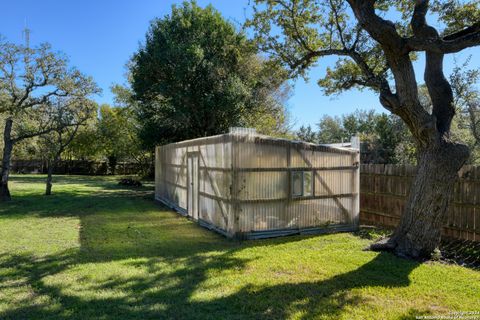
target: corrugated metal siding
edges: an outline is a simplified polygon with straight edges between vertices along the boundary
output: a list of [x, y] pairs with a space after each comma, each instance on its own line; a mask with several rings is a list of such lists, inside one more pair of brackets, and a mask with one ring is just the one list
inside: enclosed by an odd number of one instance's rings
[[[354, 227], [358, 225], [359, 176], [358, 169], [358, 151], [339, 149], [253, 135], [243, 134], [226, 134], [156, 147], [156, 198], [182, 211], [187, 211], [188, 196], [187, 157], [194, 152], [199, 156], [199, 218], [203, 224], [207, 223], [231, 236], [253, 232], [285, 229], [326, 228], [333, 225], [350, 226]], [[309, 171], [313, 180], [311, 196], [296, 198], [291, 196], [291, 176], [293, 171]]]

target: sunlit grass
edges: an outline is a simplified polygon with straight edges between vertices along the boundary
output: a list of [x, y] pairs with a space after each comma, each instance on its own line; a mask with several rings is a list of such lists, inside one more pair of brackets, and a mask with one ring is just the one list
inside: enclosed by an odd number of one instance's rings
[[14, 176], [12, 186], [14, 201], [6, 205], [0, 203], [0, 319], [255, 319], [259, 318], [374, 319], [414, 318], [423, 314], [438, 315], [456, 311], [480, 310], [480, 272], [460, 267], [435, 263], [422, 264], [397, 258], [392, 255], [361, 251], [369, 241], [352, 234], [339, 234], [307, 237], [301, 236], [236, 243], [202, 228], [153, 202], [151, 184], [139, 189], [118, 188], [115, 178], [85, 177], [58, 177], [54, 189], [54, 196], [43, 197], [43, 176]]

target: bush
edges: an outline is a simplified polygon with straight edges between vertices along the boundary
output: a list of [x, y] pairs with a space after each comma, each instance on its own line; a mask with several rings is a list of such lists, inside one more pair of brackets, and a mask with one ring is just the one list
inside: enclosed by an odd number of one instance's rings
[[121, 179], [118, 184], [121, 185], [126, 186], [141, 187], [142, 185], [142, 183], [138, 180], [133, 179], [129, 178], [123, 178], [125, 179]]

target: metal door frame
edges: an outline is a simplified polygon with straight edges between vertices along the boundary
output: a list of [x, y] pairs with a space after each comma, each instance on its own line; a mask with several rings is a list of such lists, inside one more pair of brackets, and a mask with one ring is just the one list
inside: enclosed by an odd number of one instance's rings
[[[199, 217], [199, 197], [200, 189], [199, 191], [200, 183], [200, 167], [199, 169], [200, 161], [200, 155], [198, 151], [193, 152], [187, 152], [187, 212], [188, 216], [197, 221]], [[195, 179], [192, 179], [195, 174], [194, 169], [196, 166], [196, 179], [197, 185], [195, 186], [193, 185]], [[196, 161], [197, 165], [194, 165], [193, 161]], [[196, 202], [195, 199], [195, 189], [196, 191]], [[190, 163], [192, 167], [190, 171]]]

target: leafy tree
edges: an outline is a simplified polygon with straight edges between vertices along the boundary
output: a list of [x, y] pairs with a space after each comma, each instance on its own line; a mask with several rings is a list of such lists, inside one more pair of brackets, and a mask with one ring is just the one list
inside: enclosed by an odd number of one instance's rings
[[118, 160], [132, 159], [139, 150], [139, 142], [132, 121], [134, 117], [131, 110], [127, 108], [117, 107], [111, 107], [105, 104], [100, 106], [100, 119], [98, 123], [98, 137], [100, 141], [102, 152], [108, 160], [111, 174], [115, 174], [115, 168]]
[[303, 126], [303, 124], [295, 134], [296, 138], [299, 140], [307, 142], [316, 143], [317, 141], [317, 136], [316, 132], [312, 129], [310, 125], [306, 126]]
[[284, 89], [285, 71], [276, 65], [257, 56], [255, 46], [246, 39], [245, 35], [228, 22], [211, 5], [201, 9], [195, 2], [184, 2], [183, 6], [173, 6], [171, 14], [153, 21], [146, 36], [146, 42], [133, 57], [130, 67], [132, 88], [135, 98], [138, 102], [138, 113], [140, 126], [140, 135], [145, 147], [151, 148], [156, 144], [223, 133], [233, 126], [259, 126], [261, 131], [270, 133], [277, 130], [282, 131], [285, 123], [284, 112], [279, 95]]
[[342, 116], [343, 127], [344, 127], [348, 139], [360, 133], [368, 134], [374, 131], [378, 116], [373, 109], [368, 111], [362, 110], [357, 110], [352, 113]]
[[96, 108], [96, 104], [83, 98], [81, 99], [70, 99], [60, 98], [50, 104], [48, 116], [53, 118], [52, 120], [55, 124], [54, 129], [48, 133], [40, 136], [42, 142], [44, 155], [46, 155], [48, 163], [48, 172], [46, 182], [46, 195], [51, 195], [53, 183], [52, 182], [53, 171], [60, 160], [62, 154], [76, 136], [80, 127], [81, 127], [90, 119], [95, 115]]
[[376, 146], [375, 149], [377, 154], [376, 156], [380, 163], [395, 163], [399, 162], [398, 155], [396, 152], [399, 144], [404, 140], [406, 135], [408, 135], [408, 131], [404, 124], [398, 117], [383, 113], [375, 117], [374, 131], [376, 136], [375, 142]]
[[336, 116], [333, 117], [328, 115], [324, 115], [320, 120], [318, 124], [318, 130], [319, 128], [318, 137], [318, 142], [322, 144], [334, 143], [338, 143], [350, 138], [345, 130], [342, 125], [342, 120], [340, 117]]
[[[98, 116], [98, 110], [95, 110], [95, 115], [89, 119], [79, 128], [75, 137], [69, 145], [65, 149], [64, 154], [64, 158], [80, 160], [96, 160], [101, 159], [103, 150], [101, 142], [98, 136], [98, 125], [99, 121]], [[95, 107], [98, 109], [98, 106]]]
[[[451, 86], [443, 72], [443, 60], [445, 56], [480, 44], [480, 11], [478, 1], [469, 2], [436, 0], [431, 3], [427, 0], [409, 1], [343, 0], [316, 1], [302, 0], [256, 0], [255, 17], [247, 24], [252, 26], [262, 49], [269, 52], [291, 71], [292, 76], [302, 76], [323, 57], [332, 55], [340, 57], [334, 67], [328, 68], [326, 76], [318, 82], [329, 95], [353, 88], [365, 88], [378, 92], [381, 105], [402, 119], [410, 130], [417, 148], [418, 172], [412, 186], [402, 218], [392, 237], [370, 247], [376, 250], [391, 250], [400, 255], [415, 257], [429, 256], [440, 242], [442, 224], [450, 201], [457, 172], [469, 157], [468, 146], [452, 141], [450, 133], [455, 110]], [[418, 54], [425, 54], [425, 69], [424, 78], [432, 105], [431, 113], [423, 107], [418, 94], [418, 87], [412, 62]], [[435, 25], [439, 25], [442, 30], [438, 30], [427, 23], [429, 9], [435, 14]]]
[[0, 113], [5, 118], [4, 129], [4, 141], [0, 189], [0, 201], [7, 201], [11, 199], [8, 184], [10, 169], [10, 162], [14, 146], [20, 142], [52, 131], [57, 128], [57, 123], [48, 116], [52, 99], [59, 97], [70, 98], [86, 97], [99, 91], [96, 85], [91, 78], [85, 76], [75, 69], [69, 68], [67, 58], [58, 53], [53, 52], [49, 44], [43, 44], [35, 48], [31, 48], [18, 45], [0, 39]]
[[116, 84], [111, 89], [114, 96], [114, 102], [115, 110], [117, 110], [117, 119], [123, 122], [120, 141], [124, 141], [124, 150], [118, 152], [125, 160], [134, 161], [139, 165], [140, 171], [137, 173], [143, 176], [153, 176], [154, 160], [154, 154], [153, 150], [144, 147], [141, 139], [140, 138], [140, 133], [142, 126], [139, 121], [138, 116], [139, 107], [132, 91], [129, 87]]
[[456, 65], [450, 77], [455, 99], [455, 105], [459, 115], [452, 125], [454, 135], [460, 139], [466, 141], [472, 151], [470, 159], [470, 163], [478, 163], [480, 158], [480, 93], [478, 89], [475, 85], [478, 81], [480, 77], [480, 69], [467, 69], [470, 58], [461, 65]]
[[363, 144], [364, 148], [368, 148], [367, 156], [361, 160], [368, 163], [410, 163], [415, 160], [411, 152], [406, 152], [406, 148], [411, 148], [416, 149], [412, 145], [411, 137], [405, 125], [400, 118], [394, 115], [388, 115], [383, 113], [379, 114], [372, 110], [367, 111], [361, 110], [357, 110], [351, 113], [333, 117], [324, 115], [319, 122], [318, 126], [319, 130], [318, 133], [313, 133], [318, 139], [319, 143], [338, 143], [344, 141], [349, 141], [353, 136], [358, 135], [365, 144]]

